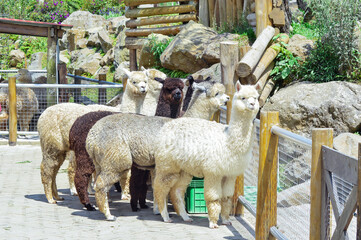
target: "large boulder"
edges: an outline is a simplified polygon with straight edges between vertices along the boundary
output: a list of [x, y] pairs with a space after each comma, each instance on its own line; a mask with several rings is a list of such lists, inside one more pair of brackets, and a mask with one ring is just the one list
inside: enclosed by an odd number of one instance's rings
[[267, 102], [263, 108], [264, 111], [279, 111], [281, 125], [285, 128], [297, 133], [310, 137], [313, 128], [333, 128], [335, 136], [343, 132], [355, 132], [361, 129], [361, 85], [345, 82], [338, 82], [321, 83], [320, 84], [303, 82], [291, 85], [280, 90]]
[[71, 59], [72, 65], [68, 68], [69, 72], [73, 72], [76, 69], [80, 69], [82, 73], [88, 73], [92, 75], [94, 75], [100, 67], [100, 62], [102, 58], [103, 57], [99, 54], [101, 53], [96, 53], [94, 49], [92, 49], [84, 48], [86, 49], [76, 50], [71, 53]]
[[117, 35], [122, 31], [124, 30], [126, 21], [129, 20], [129, 19], [124, 16], [119, 16], [121, 17], [115, 17], [108, 19], [108, 31], [110, 34], [114, 34]]
[[156, 43], [162, 43], [166, 44], [169, 41], [170, 37], [165, 35], [159, 34], [152, 34], [150, 35], [149, 35], [141, 50], [139, 60], [139, 67], [143, 66], [145, 68], [150, 68], [158, 66], [160, 66], [160, 62], [156, 58], [153, 53], [151, 49], [151, 42], [153, 38]]
[[71, 14], [66, 20], [62, 22], [62, 24], [66, 24], [73, 25], [73, 29], [90, 29], [99, 27], [105, 29], [106, 31], [107, 27], [107, 20], [102, 16], [93, 14], [87, 11], [76, 11]]
[[219, 62], [219, 42], [227, 40], [235, 40], [239, 39], [239, 35], [234, 34], [228, 35], [218, 35], [216, 31], [201, 24], [190, 21], [177, 35], [164, 51], [160, 58], [163, 67], [173, 70], [180, 70], [187, 73], [194, 73], [204, 68], [208, 68], [215, 63]]
[[9, 61], [10, 67], [17, 67], [18, 64], [23, 63], [24, 63], [26, 57], [24, 52], [22, 50], [18, 49], [10, 51], [9, 56]]
[[342, 133], [333, 139], [333, 147], [337, 150], [347, 155], [351, 156], [355, 158], [358, 158], [358, 144], [361, 143], [361, 136], [351, 133]]
[[44, 52], [36, 52], [38, 53], [33, 53], [31, 57], [31, 62], [29, 66], [28, 67], [29, 70], [41, 70], [42, 68], [42, 61], [43, 57], [46, 57], [46, 53]]
[[129, 49], [125, 47], [125, 40], [126, 34], [125, 36], [125, 31], [121, 31], [117, 37], [117, 39], [116, 44], [114, 50], [114, 63], [115, 67], [117, 67], [123, 62], [128, 62], [129, 60]]
[[221, 82], [221, 67], [220, 63], [216, 63], [209, 68], [205, 68], [192, 74], [193, 78], [196, 79], [200, 79], [198, 78], [205, 79], [208, 77], [211, 77], [212, 80], [217, 82]]
[[303, 61], [305, 61], [306, 57], [310, 54], [311, 50], [314, 48], [314, 44], [313, 41], [308, 39], [304, 36], [297, 34], [295, 34], [289, 41], [288, 46], [286, 47], [289, 51], [293, 53], [294, 56], [298, 57]]

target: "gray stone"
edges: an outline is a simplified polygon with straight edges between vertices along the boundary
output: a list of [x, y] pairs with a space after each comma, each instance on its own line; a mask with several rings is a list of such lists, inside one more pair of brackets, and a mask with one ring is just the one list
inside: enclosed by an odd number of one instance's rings
[[361, 136], [351, 133], [342, 133], [333, 139], [333, 147], [337, 150], [345, 154], [353, 157], [357, 159], [358, 157], [358, 144], [361, 143]]
[[110, 39], [109, 34], [105, 31], [103, 30], [98, 32], [98, 38], [100, 42], [100, 46], [102, 49], [104, 53], [106, 53], [111, 49], [113, 48], [112, 44], [112, 40]]
[[127, 79], [127, 76], [123, 69], [126, 68], [128, 71], [129, 69], [129, 62], [122, 62], [118, 67], [116, 70], [113, 78], [113, 82], [119, 82], [123, 83], [123, 81]]
[[308, 39], [304, 36], [297, 34], [290, 39], [287, 47], [286, 48], [293, 53], [294, 56], [300, 57], [302, 61], [304, 61], [314, 47], [314, 45], [313, 41]]
[[84, 73], [88, 73], [92, 75], [94, 75], [100, 67], [100, 62], [102, 58], [103, 57], [99, 54], [101, 53], [96, 53], [95, 50], [86, 48], [85, 49], [77, 50], [72, 52], [71, 56], [71, 60], [72, 64], [69, 68], [69, 72], [73, 72], [75, 69], [79, 69]]
[[60, 51], [59, 58], [59, 62], [61, 63], [65, 63], [67, 66], [70, 61], [70, 56], [68, 50], [62, 50], [64, 51]]
[[102, 59], [101, 58], [100, 65], [103, 66], [107, 65], [109, 66], [113, 64], [114, 60], [114, 50], [113, 48], [111, 49], [106, 53]]
[[80, 39], [76, 42], [76, 49], [82, 49], [87, 47], [87, 44], [88, 40], [84, 38]]
[[71, 14], [66, 20], [62, 22], [62, 24], [66, 24], [73, 25], [73, 29], [88, 29], [95, 28], [99, 27], [105, 30], [106, 30], [107, 26], [107, 20], [102, 16], [89, 13], [91, 12], [85, 11], [76, 11]]
[[76, 48], [77, 50], [77, 44], [79, 40], [84, 39], [87, 33], [84, 29], [71, 29], [66, 32], [66, 37], [67, 49], [71, 50], [69, 51], [74, 51]]
[[165, 43], [169, 41], [170, 37], [160, 34], [152, 34], [148, 36], [148, 41], [146, 41], [141, 50], [140, 56], [139, 59], [139, 67], [143, 66], [143, 67], [148, 68], [157, 67], [155, 66], [160, 66], [160, 62], [156, 59], [152, 51], [151, 52], [150, 40], [155, 37], [155, 41]]
[[124, 16], [119, 16], [121, 17], [115, 17], [108, 19], [108, 31], [110, 34], [114, 34], [117, 35], [122, 31], [124, 30], [125, 26], [127, 20], [130, 20]]
[[9, 56], [9, 63], [11, 67], [15, 67], [19, 64], [24, 62], [26, 57], [25, 54], [22, 50], [18, 49], [16, 50], [14, 50], [10, 51]]
[[312, 128], [333, 128], [335, 136], [343, 132], [354, 132], [360, 130], [361, 126], [361, 86], [356, 84], [345, 82], [331, 82], [318, 84], [302, 82], [285, 87], [279, 91], [267, 102], [263, 108], [264, 111], [279, 111], [281, 125], [285, 128], [297, 133], [310, 137]]
[[46, 53], [44, 52], [38, 52], [33, 54], [32, 53], [31, 59], [31, 63], [28, 67], [29, 70], [41, 70], [42, 68], [42, 60], [45, 54], [46, 57]]
[[128, 62], [129, 60], [129, 48], [128, 50], [125, 46], [125, 38], [126, 36], [124, 31], [121, 31], [117, 37], [116, 45], [114, 49], [114, 64], [116, 68], [123, 62]]
[[221, 82], [221, 68], [220, 63], [216, 63], [209, 68], [205, 68], [192, 74], [193, 78], [196, 79], [202, 78], [205, 79], [208, 77], [211, 77], [211, 79], [217, 82]]
[[304, 204], [309, 204], [310, 202], [310, 180], [303, 183], [294, 186], [282, 191], [277, 194], [277, 206], [280, 207], [287, 207], [296, 206]]

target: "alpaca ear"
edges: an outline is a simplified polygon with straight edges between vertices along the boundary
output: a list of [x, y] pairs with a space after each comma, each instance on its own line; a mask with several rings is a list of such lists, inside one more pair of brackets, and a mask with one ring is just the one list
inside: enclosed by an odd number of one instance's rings
[[239, 92], [240, 91], [242, 87], [241, 83], [237, 80], [236, 84], [235, 85], [236, 92]]
[[211, 79], [211, 77], [209, 76], [203, 81], [210, 81]]
[[182, 79], [182, 80], [186, 86], [192, 86], [192, 85], [194, 81], [194, 79], [192, 75], [189, 75], [186, 79]]
[[141, 71], [146, 71], [148, 70], [143, 67], [145, 66], [141, 66]]
[[200, 90], [202, 92], [206, 92], [207, 91], [205, 87], [203, 86], [198, 85], [200, 84], [195, 83], [194, 82], [192, 86], [194, 90]]
[[261, 91], [262, 89], [261, 85], [258, 81], [254, 86], [257, 91]]
[[126, 74], [129, 79], [131, 75], [131, 73], [128, 69], [124, 68], [123, 69], [124, 73]]
[[153, 79], [162, 84], [164, 84], [165, 80], [161, 78], [156, 77]]

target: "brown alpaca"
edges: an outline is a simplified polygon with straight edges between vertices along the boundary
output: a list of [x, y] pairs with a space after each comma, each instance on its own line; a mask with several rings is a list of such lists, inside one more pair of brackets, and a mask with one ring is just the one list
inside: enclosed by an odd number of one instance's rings
[[[184, 84], [182, 80], [175, 78], [168, 78], [164, 80], [157, 77], [157, 81], [163, 83], [163, 87], [161, 91], [157, 107], [155, 116], [161, 116], [166, 117], [175, 118], [179, 117], [180, 113], [181, 105], [183, 97], [183, 92]], [[132, 211], [138, 211], [139, 209], [137, 206], [139, 201], [140, 208], [148, 208], [146, 201], [147, 185], [146, 183], [150, 173], [150, 171], [143, 168], [138, 168], [133, 164], [131, 170], [130, 186], [129, 184], [131, 198], [130, 202]]]

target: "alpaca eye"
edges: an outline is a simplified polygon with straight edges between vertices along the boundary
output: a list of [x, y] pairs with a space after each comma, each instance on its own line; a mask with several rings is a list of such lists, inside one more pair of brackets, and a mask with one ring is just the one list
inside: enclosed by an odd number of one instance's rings
[[218, 91], [215, 95], [216, 96], [220, 95], [219, 94]]
[[242, 96], [241, 100], [245, 100], [247, 98], [243, 97]]
[[134, 82], [133, 80], [133, 84], [136, 84], [135, 80]]

